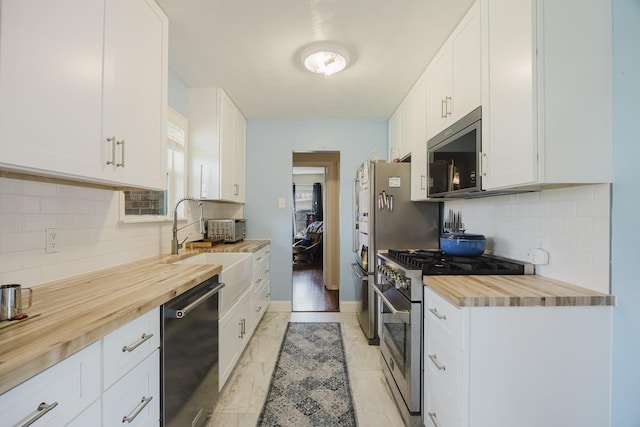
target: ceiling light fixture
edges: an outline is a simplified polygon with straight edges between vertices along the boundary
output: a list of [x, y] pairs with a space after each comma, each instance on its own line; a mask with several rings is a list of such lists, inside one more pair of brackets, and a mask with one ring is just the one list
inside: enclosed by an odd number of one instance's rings
[[333, 43], [325, 42], [316, 42], [304, 48], [301, 53], [301, 60], [306, 69], [312, 72], [328, 76], [343, 70], [348, 65], [350, 58], [349, 52], [345, 49]]

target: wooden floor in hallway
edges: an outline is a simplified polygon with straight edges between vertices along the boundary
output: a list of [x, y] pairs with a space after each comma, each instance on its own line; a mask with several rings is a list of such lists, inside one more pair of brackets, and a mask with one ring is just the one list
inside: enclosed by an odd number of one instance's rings
[[322, 267], [322, 261], [309, 264], [293, 264], [293, 279], [292, 312], [335, 312], [339, 311], [339, 290], [327, 290], [324, 285]]

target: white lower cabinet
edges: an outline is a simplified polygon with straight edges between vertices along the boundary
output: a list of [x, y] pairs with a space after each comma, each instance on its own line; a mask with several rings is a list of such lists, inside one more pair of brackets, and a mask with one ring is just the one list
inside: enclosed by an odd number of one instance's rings
[[104, 374], [104, 389], [107, 389], [160, 346], [160, 323], [158, 310], [153, 310], [132, 321], [103, 338]]
[[157, 349], [114, 385], [104, 393], [103, 400], [104, 409], [103, 414], [103, 426], [127, 425], [140, 427], [145, 426], [151, 427], [157, 424], [160, 418], [160, 383], [159, 349]]
[[90, 421], [89, 425], [100, 425], [100, 413], [93, 412], [85, 414], [83, 412], [99, 399], [101, 394], [100, 385], [100, 343], [97, 342], [64, 360], [0, 396], [0, 404], [1, 424], [10, 426], [27, 424], [33, 420], [33, 426], [46, 426], [81, 425], [73, 420], [82, 413], [84, 419]]
[[428, 427], [509, 427], [570, 426], [593, 427], [609, 426], [611, 356], [610, 352], [612, 311], [610, 306], [523, 307], [455, 307], [429, 288], [425, 288], [424, 385], [424, 425]]
[[221, 390], [229, 377], [247, 343], [250, 338], [253, 326], [251, 309], [252, 307], [251, 302], [252, 290], [248, 290], [230, 310], [223, 316], [219, 320], [219, 389]]
[[160, 421], [160, 367], [159, 344], [160, 314], [158, 307], [139, 317], [87, 347], [0, 396], [0, 425], [21, 426], [33, 420], [32, 426], [73, 426], [77, 427], [126, 425], [155, 427]]

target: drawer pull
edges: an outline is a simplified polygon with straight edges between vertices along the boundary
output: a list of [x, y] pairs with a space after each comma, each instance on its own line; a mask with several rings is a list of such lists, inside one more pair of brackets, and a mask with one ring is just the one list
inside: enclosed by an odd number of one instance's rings
[[149, 403], [153, 398], [153, 396], [148, 397], [148, 398], [143, 396], [141, 401], [134, 409], [129, 415], [123, 417], [122, 419], [122, 423], [126, 423], [124, 422], [130, 423], [134, 421], [134, 420], [139, 414]]
[[53, 409], [58, 405], [57, 401], [48, 405], [44, 402], [40, 403], [37, 408], [37, 411], [40, 412], [21, 426], [23, 427], [27, 427], [32, 425], [33, 424]]
[[259, 262], [263, 259], [261, 258], [263, 257], [259, 256], [256, 258], [256, 262]]
[[256, 280], [256, 284], [260, 283], [262, 280], [262, 278], [260, 278]]
[[137, 341], [130, 345], [126, 345], [122, 348], [122, 352], [131, 352], [141, 345], [142, 344], [147, 341], [153, 337], [153, 334], [147, 334], [143, 333], [140, 339], [137, 340]]
[[432, 422], [435, 427], [440, 427], [439, 423], [437, 421], [437, 416], [435, 412], [428, 412], [428, 415]]
[[439, 319], [442, 320], [446, 320], [446, 315], [440, 314], [437, 310], [436, 308], [429, 308], [428, 310]]
[[258, 313], [262, 310], [262, 306], [260, 306], [256, 309], [256, 313], [257, 311]]
[[435, 354], [433, 355], [428, 355], [429, 359], [431, 360], [438, 370], [446, 370], [446, 365], [444, 365], [440, 364], [437, 360], [437, 356]]

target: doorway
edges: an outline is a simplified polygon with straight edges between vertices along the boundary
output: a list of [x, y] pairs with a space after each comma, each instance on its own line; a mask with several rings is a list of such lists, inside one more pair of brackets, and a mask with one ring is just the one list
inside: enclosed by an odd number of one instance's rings
[[292, 184], [293, 194], [292, 233], [292, 311], [297, 312], [303, 311], [324, 312], [339, 311], [339, 210], [339, 152], [293, 152]]

